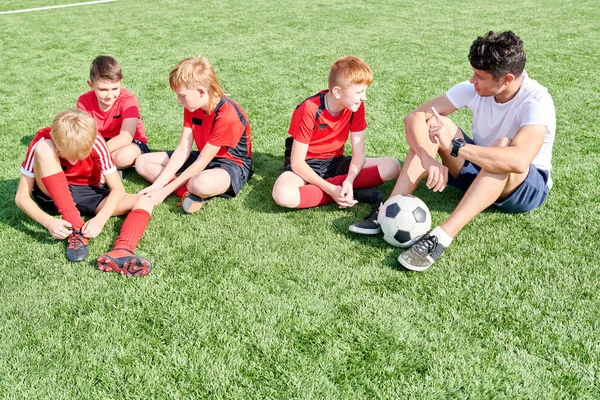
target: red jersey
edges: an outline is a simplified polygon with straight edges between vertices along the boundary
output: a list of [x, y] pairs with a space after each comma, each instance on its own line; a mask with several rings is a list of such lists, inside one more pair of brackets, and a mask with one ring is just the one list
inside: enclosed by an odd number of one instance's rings
[[[97, 186], [100, 181], [100, 174], [107, 174], [116, 170], [115, 166], [105, 141], [97, 134], [91, 153], [88, 157], [73, 164], [65, 159], [60, 158], [60, 163], [69, 184], [81, 186]], [[34, 177], [34, 153], [36, 145], [44, 140], [51, 140], [51, 128], [43, 128], [38, 131], [30, 143], [26, 155], [25, 160], [22, 164], [21, 169], [21, 173], [32, 178]]]
[[127, 89], [121, 88], [119, 96], [109, 110], [105, 111], [101, 111], [98, 104], [97, 98], [93, 90], [90, 91], [80, 96], [77, 102], [77, 108], [93, 116], [96, 122], [98, 131], [106, 141], [120, 134], [123, 120], [129, 118], [135, 118], [138, 120], [136, 130], [133, 139], [138, 140], [143, 143], [148, 143], [141, 117], [139, 104], [135, 96]]
[[252, 170], [252, 155], [251, 132], [250, 124], [244, 110], [235, 102], [227, 97], [223, 97], [213, 112], [207, 115], [201, 108], [193, 112], [184, 109], [184, 126], [192, 129], [193, 136], [198, 150], [201, 151], [207, 143], [220, 147], [215, 157], [228, 159], [249, 170]]
[[365, 130], [367, 126], [365, 118], [365, 108], [363, 103], [356, 112], [346, 109], [336, 116], [331, 115], [325, 106], [324, 97], [328, 90], [324, 90], [302, 102], [293, 113], [288, 133], [297, 141], [309, 145], [306, 158], [326, 159], [344, 155], [344, 146], [351, 132], [359, 132]]

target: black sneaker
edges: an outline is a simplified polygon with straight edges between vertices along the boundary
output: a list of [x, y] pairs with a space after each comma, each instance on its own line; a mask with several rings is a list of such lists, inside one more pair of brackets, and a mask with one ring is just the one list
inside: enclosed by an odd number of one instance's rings
[[73, 262], [77, 262], [85, 260], [89, 254], [88, 249], [88, 245], [89, 239], [85, 238], [82, 234], [80, 230], [73, 229], [72, 233], [68, 236], [68, 244], [66, 252], [66, 257], [69, 261]]
[[349, 230], [352, 232], [367, 235], [376, 235], [381, 232], [381, 228], [378, 221], [378, 214], [380, 205], [372, 204], [370, 214], [362, 221], [353, 224], [349, 226]]
[[410, 270], [415, 271], [424, 271], [430, 267], [439, 257], [443, 253], [446, 248], [438, 242], [438, 237], [434, 235], [425, 234], [413, 245], [399, 256], [398, 259], [401, 265]]

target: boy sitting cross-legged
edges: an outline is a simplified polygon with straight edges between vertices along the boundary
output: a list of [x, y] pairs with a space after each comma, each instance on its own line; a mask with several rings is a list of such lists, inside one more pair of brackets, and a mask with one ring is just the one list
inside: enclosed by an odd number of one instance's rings
[[[284, 171], [275, 182], [272, 195], [278, 205], [289, 208], [307, 208], [335, 202], [342, 208], [353, 206], [357, 201], [371, 204], [372, 208], [369, 216], [364, 221], [351, 225], [349, 231], [366, 234], [376, 234], [381, 231], [377, 221], [377, 213], [384, 196], [376, 189], [369, 189], [396, 178], [400, 170], [398, 160], [391, 158], [365, 158], [365, 130], [367, 126], [365, 111], [366, 91], [373, 78], [371, 70], [367, 64], [357, 57], [347, 56], [336, 60], [329, 73], [328, 88], [307, 99], [299, 105], [293, 113], [286, 142]], [[352, 156], [344, 156], [344, 146], [349, 136], [352, 147]]]
[[123, 77], [121, 67], [115, 58], [106, 55], [102, 55], [95, 58], [91, 64], [89, 79], [87, 83], [91, 90], [81, 95], [77, 102], [77, 108], [86, 112], [94, 117], [99, 134], [107, 141], [107, 145], [116, 166], [119, 170], [128, 168], [133, 166], [137, 157], [149, 152], [144, 126], [141, 119], [139, 103], [135, 96], [129, 91], [121, 86]]
[[[17, 206], [33, 219], [47, 228], [52, 237], [59, 239], [68, 238], [67, 259], [73, 262], [82, 261], [88, 257], [88, 241], [99, 234], [110, 217], [130, 212], [123, 225], [114, 249], [100, 257], [97, 262], [99, 269], [131, 276], [142, 276], [148, 274], [151, 267], [148, 261], [135, 255], [134, 251], [147, 226], [153, 207], [150, 199], [126, 193], [104, 140], [97, 134], [95, 121], [91, 116], [80, 110], [65, 110], [56, 115], [50, 127], [39, 130], [29, 145], [21, 170], [21, 176], [15, 199]], [[101, 175], [105, 176], [107, 189], [98, 187]], [[81, 218], [81, 214], [93, 217], [86, 222]], [[54, 218], [51, 214], [61, 214], [62, 219]]]
[[[171, 88], [177, 95], [178, 102], [184, 106], [184, 115], [183, 128], [178, 145], [174, 151], [149, 153], [140, 156], [136, 162], [136, 172], [153, 184], [140, 192], [152, 198], [155, 205], [160, 204], [171, 192], [182, 199], [181, 206], [186, 213], [193, 213], [199, 210], [207, 199], [216, 196], [231, 198], [236, 196], [253, 173], [252, 166], [252, 149], [250, 124], [244, 111], [239, 105], [224, 94], [214, 72], [212, 65], [205, 58], [186, 58], [179, 62], [170, 74], [169, 81]], [[192, 147], [195, 142], [198, 151], [192, 151]]]

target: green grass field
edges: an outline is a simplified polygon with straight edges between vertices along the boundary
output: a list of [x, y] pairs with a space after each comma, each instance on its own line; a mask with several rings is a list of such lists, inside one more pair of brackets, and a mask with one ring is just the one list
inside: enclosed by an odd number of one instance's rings
[[[0, 16], [0, 399], [273, 398], [530, 398], [600, 398], [599, 216], [600, 92], [597, 75], [600, 58], [600, 7], [595, 0], [550, 0], [491, 3], [458, 0], [434, 1], [233, 1], [122, 0], [110, 3]], [[331, 62], [347, 53], [359, 56], [371, 65], [376, 77], [367, 94], [367, 156], [393, 156], [402, 161], [407, 149], [402, 120], [410, 110], [471, 75], [466, 52], [477, 35], [510, 28], [526, 42], [529, 75], [549, 88], [556, 104], [557, 122], [552, 191], [545, 205], [533, 213], [512, 216], [489, 209], [467, 226], [437, 263], [425, 273], [410, 273], [397, 266], [398, 251], [378, 238], [350, 234], [346, 227], [367, 213], [364, 205], [341, 211], [334, 205], [304, 211], [285, 211], [276, 206], [269, 193], [283, 163], [283, 143], [294, 106], [324, 87]], [[196, 215], [184, 215], [171, 197], [155, 211], [137, 252], [155, 265], [150, 276], [134, 280], [97, 271], [94, 257], [110, 249], [124, 219], [112, 218], [101, 235], [90, 243], [90, 260], [73, 265], [64, 258], [65, 246], [14, 206], [20, 165], [31, 137], [59, 111], [71, 107], [85, 90], [90, 61], [99, 54], [115, 55], [124, 69], [124, 85], [138, 96], [152, 150], [173, 149], [179, 138], [183, 112], [168, 84], [168, 73], [183, 56], [209, 56], [225, 91], [246, 109], [252, 124], [256, 174], [236, 200], [213, 199]], [[430, 206], [434, 226], [443, 222], [462, 196], [452, 187], [436, 195], [422, 186], [415, 193]], [[70, 0], [10, 0], [0, 3], [0, 11], [65, 4]], [[139, 191], [146, 183], [129, 170], [124, 184], [129, 192]], [[454, 120], [468, 130], [469, 113], [458, 112]], [[382, 187], [389, 195], [391, 182]]]

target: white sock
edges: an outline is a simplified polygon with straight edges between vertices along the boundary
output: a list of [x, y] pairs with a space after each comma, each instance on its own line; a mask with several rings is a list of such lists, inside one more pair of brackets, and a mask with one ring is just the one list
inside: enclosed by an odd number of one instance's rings
[[452, 237], [451, 237], [444, 231], [438, 226], [431, 231], [430, 235], [434, 235], [438, 237], [439, 243], [443, 246], [447, 248], [449, 247], [453, 239]]

